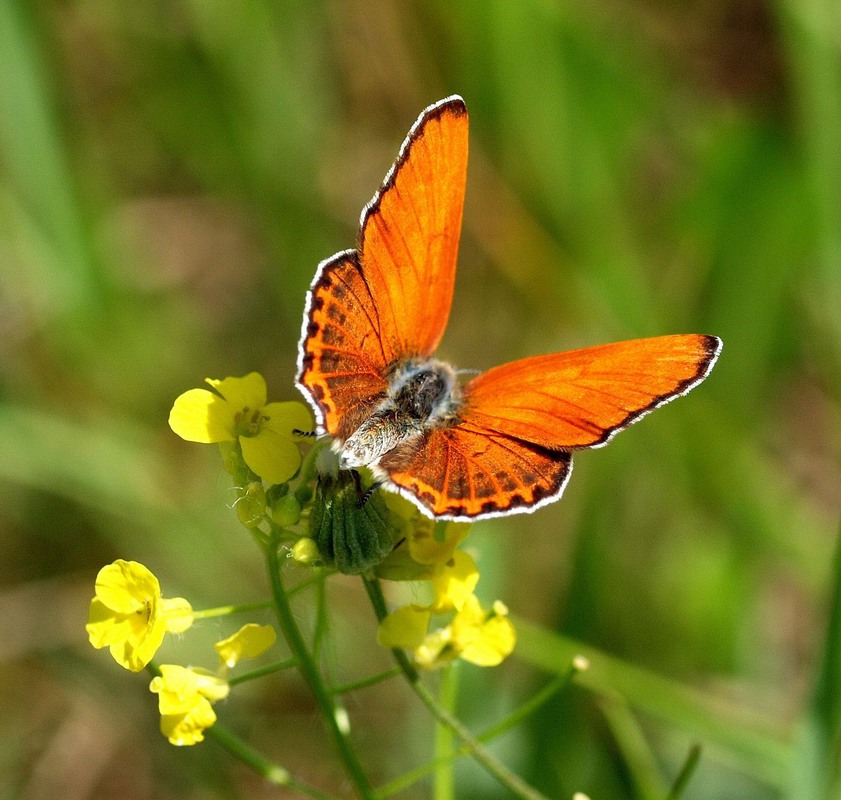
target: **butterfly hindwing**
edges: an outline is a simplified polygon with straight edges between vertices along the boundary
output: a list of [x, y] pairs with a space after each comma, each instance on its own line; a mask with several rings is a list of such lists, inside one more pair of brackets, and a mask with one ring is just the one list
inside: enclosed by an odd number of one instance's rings
[[487, 517], [530, 510], [560, 495], [572, 470], [571, 456], [568, 452], [554, 451], [464, 422], [453, 427], [432, 429], [418, 440], [402, 444], [381, 458], [377, 468], [386, 473], [390, 481], [428, 513], [440, 518], [463, 519]]
[[428, 431], [421, 439], [403, 444], [382, 458], [378, 465], [393, 483], [435, 517], [480, 518], [530, 511], [561, 496], [572, 469], [572, 449], [598, 446], [654, 408], [690, 390], [708, 374], [721, 348], [716, 336], [680, 335], [636, 340], [523, 359], [493, 369], [474, 378], [465, 388], [465, 404], [455, 425]]

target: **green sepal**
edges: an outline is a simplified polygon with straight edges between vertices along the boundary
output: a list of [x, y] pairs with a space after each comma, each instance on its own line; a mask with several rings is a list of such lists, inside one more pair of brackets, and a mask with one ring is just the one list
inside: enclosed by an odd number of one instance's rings
[[322, 559], [342, 573], [354, 575], [367, 572], [377, 565], [390, 553], [394, 546], [393, 527], [390, 523], [388, 511], [379, 493], [374, 492], [367, 496], [362, 486], [359, 474], [352, 470], [342, 470], [336, 477], [320, 475], [316, 489], [315, 497], [310, 515], [310, 534], [315, 541]]

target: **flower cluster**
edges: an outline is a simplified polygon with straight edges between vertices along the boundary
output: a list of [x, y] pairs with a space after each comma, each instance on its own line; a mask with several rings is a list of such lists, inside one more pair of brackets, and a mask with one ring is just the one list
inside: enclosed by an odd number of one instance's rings
[[[166, 599], [162, 597], [158, 579], [148, 568], [138, 562], [119, 560], [101, 569], [97, 578], [94, 597], [90, 604], [87, 630], [90, 642], [96, 648], [108, 647], [116, 662], [127, 669], [137, 672], [148, 666], [163, 643], [166, 632], [181, 633], [193, 624], [195, 614], [189, 602], [182, 598]], [[277, 640], [273, 627], [249, 623], [232, 636], [215, 644], [220, 661], [219, 675], [200, 669], [168, 664], [159, 666], [159, 674], [151, 681], [150, 690], [158, 695], [162, 732], [174, 745], [191, 745], [203, 740], [203, 731], [217, 721], [211, 703], [227, 697], [230, 688], [223, 674], [243, 658], [257, 658]]]
[[[377, 569], [378, 575], [395, 580], [419, 580], [428, 582], [432, 592], [431, 602], [425, 605], [413, 603], [395, 610], [381, 622], [378, 632], [378, 642], [385, 647], [410, 649], [417, 665], [429, 669], [441, 667], [457, 658], [482, 666], [496, 666], [511, 653], [516, 641], [515, 631], [507, 615], [507, 607], [497, 600], [490, 611], [483, 609], [474, 591], [479, 579], [479, 570], [470, 554], [457, 548], [470, 531], [470, 525], [461, 523], [436, 523], [420, 514], [415, 508], [398, 497], [388, 502], [408, 524], [403, 542]], [[444, 616], [450, 617], [447, 624], [431, 629], [431, 622]]]
[[[321, 577], [334, 570], [375, 580], [420, 582], [429, 586], [429, 602], [404, 605], [382, 619], [376, 636], [381, 646], [409, 649], [417, 666], [433, 669], [459, 658], [481, 666], [497, 665], [513, 651], [515, 632], [501, 601], [485, 610], [475, 594], [479, 573], [472, 555], [459, 548], [471, 527], [460, 523], [435, 523], [402, 497], [374, 489], [370, 477], [353, 470], [340, 470], [334, 452], [324, 443], [307, 438], [313, 423], [308, 409], [298, 402], [268, 403], [265, 380], [255, 372], [241, 378], [207, 379], [210, 389], [193, 389], [177, 397], [168, 420], [173, 431], [186, 440], [220, 445], [225, 467], [234, 479], [236, 517], [267, 548], [285, 547], [293, 562], [302, 567], [317, 567]], [[258, 657], [275, 643], [274, 628], [250, 623], [214, 646], [219, 660], [216, 672], [173, 664], [151, 664], [167, 633], [183, 634], [196, 619], [232, 610], [196, 612], [184, 598], [163, 598], [158, 578], [139, 562], [119, 560], [99, 570], [86, 628], [93, 647], [108, 648], [119, 665], [136, 672], [147, 667], [155, 673], [149, 689], [158, 696], [162, 733], [175, 745], [191, 745], [204, 740], [204, 731], [217, 721], [213, 704], [229, 696], [227, 673], [243, 659]], [[301, 444], [312, 444], [307, 457], [302, 459]], [[278, 669], [295, 662], [287, 659]]]

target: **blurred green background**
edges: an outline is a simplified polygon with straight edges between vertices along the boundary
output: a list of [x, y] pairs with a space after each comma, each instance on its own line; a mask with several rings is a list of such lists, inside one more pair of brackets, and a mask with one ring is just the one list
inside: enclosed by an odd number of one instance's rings
[[[705, 385], [621, 435], [607, 449], [582, 454], [563, 501], [531, 516], [480, 523], [469, 540], [480, 562], [482, 599], [504, 598], [521, 625], [519, 652], [498, 670], [461, 669], [461, 712], [479, 729], [530, 695], [578, 651], [591, 655], [594, 669], [495, 748], [507, 762], [554, 799], [585, 791], [595, 800], [664, 797], [692, 742], [703, 742], [703, 757], [685, 798], [841, 798], [837, 777], [841, 639], [833, 611], [841, 438], [841, 14], [837, 0], [617, 0], [240, 2], [0, 1], [0, 709], [0, 798], [247, 798], [288, 796], [251, 775], [211, 743], [178, 751], [161, 738], [147, 676], [132, 676], [88, 646], [83, 627], [97, 569], [117, 557], [142, 561], [160, 577], [166, 596], [187, 596], [196, 607], [261, 599], [267, 595], [259, 555], [226, 508], [232, 497], [214, 450], [180, 442], [165, 425], [172, 399], [205, 378], [261, 371], [275, 400], [298, 398], [292, 383], [304, 295], [319, 260], [353, 245], [357, 221], [421, 108], [453, 92], [464, 95], [471, 115], [471, 158], [456, 298], [441, 354], [460, 367], [480, 369], [525, 355], [626, 338], [677, 332], [715, 333], [726, 342], [722, 358]], [[311, 702], [295, 674], [252, 685], [218, 708], [223, 721], [302, 777], [348, 794]], [[386, 780], [430, 755], [430, 722], [396, 682], [347, 699], [362, 756], [376, 782]], [[342, 681], [360, 677], [386, 665], [358, 580], [336, 579], [332, 589], [338, 641], [329, 661]], [[213, 620], [167, 645], [166, 658], [212, 666], [203, 649], [235, 624]], [[506, 796], [470, 765], [458, 769], [459, 798]], [[424, 783], [400, 796], [428, 797]]]

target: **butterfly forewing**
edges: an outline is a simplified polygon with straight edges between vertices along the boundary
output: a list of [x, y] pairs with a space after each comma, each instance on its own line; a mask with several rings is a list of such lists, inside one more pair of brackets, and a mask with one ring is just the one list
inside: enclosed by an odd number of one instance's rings
[[632, 423], [654, 408], [688, 391], [706, 376], [717, 358], [721, 344], [717, 337], [701, 335], [674, 335], [627, 341], [523, 359], [494, 368], [470, 381], [465, 388], [466, 402], [464, 418], [482, 427], [551, 449], [567, 449], [598, 446], [607, 442], [614, 433]]
[[310, 294], [304, 322], [304, 341], [300, 358], [298, 381], [316, 405], [324, 427], [330, 434], [346, 439], [370, 413], [384, 395], [387, 384], [384, 376], [395, 355], [386, 345], [380, 335], [376, 302], [361, 272], [355, 250], [337, 255], [322, 264]]
[[344, 441], [384, 398], [389, 371], [398, 361], [414, 356], [432, 354], [446, 326], [452, 297], [466, 177], [468, 117], [462, 98], [450, 97], [425, 109], [410, 131], [383, 185], [363, 211], [357, 251], [340, 252], [320, 265], [308, 296], [300, 347], [298, 382], [314, 406], [326, 431]]
[[432, 355], [446, 327], [453, 292], [465, 188], [468, 146], [468, 117], [462, 98], [454, 97], [442, 101], [427, 109], [413, 126], [385, 183], [363, 212], [358, 250], [364, 275], [377, 299], [381, 330], [394, 350], [405, 356]]

